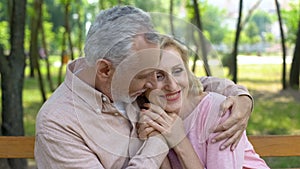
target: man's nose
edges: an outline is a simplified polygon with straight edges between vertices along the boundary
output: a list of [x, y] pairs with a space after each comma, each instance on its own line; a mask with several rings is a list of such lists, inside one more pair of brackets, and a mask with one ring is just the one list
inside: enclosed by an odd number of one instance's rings
[[147, 81], [145, 85], [146, 87], [150, 89], [154, 89], [157, 88], [157, 83], [156, 72], [154, 72], [148, 75], [150, 76], [147, 77]]

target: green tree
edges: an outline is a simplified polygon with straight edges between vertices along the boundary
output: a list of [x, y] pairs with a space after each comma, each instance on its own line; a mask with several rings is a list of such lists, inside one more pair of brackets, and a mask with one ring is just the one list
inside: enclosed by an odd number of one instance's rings
[[226, 11], [219, 8], [218, 7], [207, 4], [208, 5], [204, 6], [202, 19], [203, 25], [203, 30], [210, 32], [209, 33], [209, 40], [214, 44], [219, 44], [223, 41], [225, 36], [228, 32], [228, 30], [227, 25], [223, 24], [225, 19], [226, 13]]
[[299, 89], [299, 82], [300, 66], [300, 20], [298, 23], [298, 29], [296, 43], [294, 51], [292, 63], [290, 73], [290, 87], [294, 88], [295, 89]]
[[254, 44], [258, 42], [259, 42], [260, 38], [259, 40], [259, 29], [255, 23], [253, 22], [249, 22], [246, 27], [244, 31], [245, 31], [245, 33], [249, 39], [250, 44]]
[[[214, 44], [219, 44], [223, 42], [224, 39], [225, 41], [225, 36], [230, 32], [227, 25], [223, 24], [226, 16], [226, 10], [223, 10], [215, 6], [209, 4], [207, 0], [205, 0], [200, 2], [199, 5], [199, 9], [201, 12], [201, 19], [203, 30], [205, 37], [209, 40]], [[186, 6], [187, 12], [187, 18], [192, 21], [195, 25], [195, 21], [193, 19], [195, 15], [192, 1], [188, 1]]]
[[[0, 49], [0, 71], [1, 75], [2, 105], [2, 118], [1, 131], [3, 135], [10, 136], [19, 136], [24, 135], [23, 114], [22, 98], [22, 94], [24, 78], [25, 59], [24, 46], [24, 39], [26, 11], [26, 0], [11, 0], [8, 7], [10, 12], [8, 16], [10, 32], [10, 50], [8, 56], [4, 54], [2, 46]], [[8, 163], [11, 169], [20, 169], [27, 168], [27, 164], [26, 159], [9, 159]], [[1, 167], [6, 168], [2, 165], [6, 162], [2, 161]]]
[[269, 30], [271, 26], [272, 20], [270, 14], [266, 12], [261, 10], [256, 10], [258, 11], [255, 11], [253, 15], [250, 19], [249, 21], [251, 24], [251, 22], [255, 23], [256, 27], [257, 25], [259, 35], [264, 42], [264, 33], [268, 31], [269, 31]]
[[295, 43], [297, 36], [298, 27], [299, 13], [299, 1], [291, 1], [288, 9], [283, 9], [281, 10], [282, 18], [283, 22], [287, 29], [286, 34], [286, 41], [291, 44], [295, 44]]

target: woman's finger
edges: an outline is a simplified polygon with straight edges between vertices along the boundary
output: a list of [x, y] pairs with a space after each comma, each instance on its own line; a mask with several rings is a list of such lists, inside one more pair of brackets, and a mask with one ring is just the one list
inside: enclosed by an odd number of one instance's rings
[[148, 109], [149, 110], [150, 110], [154, 113], [158, 114], [164, 119], [167, 121], [171, 121], [173, 119], [159, 106], [154, 104], [148, 103], [145, 104], [145, 105]]
[[149, 116], [147, 117], [151, 119], [152, 120], [148, 120], [147, 123], [148, 123], [152, 121], [153, 121], [162, 126], [163, 127], [169, 126], [169, 121], [166, 121], [165, 118], [164, 118], [160, 115], [156, 113], [154, 113], [154, 112], [150, 110], [146, 110], [144, 113], [143, 111], [144, 115]]

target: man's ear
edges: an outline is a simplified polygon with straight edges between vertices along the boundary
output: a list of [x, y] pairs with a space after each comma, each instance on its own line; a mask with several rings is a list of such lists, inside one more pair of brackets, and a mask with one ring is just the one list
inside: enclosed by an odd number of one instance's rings
[[111, 74], [113, 71], [113, 67], [111, 62], [107, 60], [103, 59], [99, 59], [97, 62], [97, 76], [99, 76], [103, 78], [107, 78], [111, 76]]

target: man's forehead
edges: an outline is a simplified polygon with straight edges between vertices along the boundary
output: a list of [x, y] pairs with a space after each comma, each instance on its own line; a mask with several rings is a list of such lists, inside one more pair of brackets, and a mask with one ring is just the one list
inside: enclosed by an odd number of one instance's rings
[[145, 34], [137, 34], [134, 38], [134, 42], [132, 48], [133, 51], [137, 51], [150, 48], [159, 48], [159, 43], [157, 42], [153, 42], [151, 41], [147, 38], [146, 38]]
[[141, 75], [148, 75], [153, 73], [157, 71], [157, 70], [153, 68], [151, 68], [143, 70], [136, 74], [138, 75], [136, 76]]

